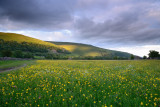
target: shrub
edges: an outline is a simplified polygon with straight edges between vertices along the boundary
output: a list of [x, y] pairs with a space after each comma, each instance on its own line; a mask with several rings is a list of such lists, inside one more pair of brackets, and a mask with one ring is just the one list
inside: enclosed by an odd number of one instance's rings
[[24, 53], [24, 58], [34, 58], [33, 54], [31, 53], [26, 53], [25, 55]]
[[18, 50], [14, 52], [14, 57], [19, 58], [23, 58], [23, 54], [22, 51]]
[[8, 50], [4, 50], [1, 52], [3, 58], [4, 57], [11, 57], [12, 55], [12, 51]]

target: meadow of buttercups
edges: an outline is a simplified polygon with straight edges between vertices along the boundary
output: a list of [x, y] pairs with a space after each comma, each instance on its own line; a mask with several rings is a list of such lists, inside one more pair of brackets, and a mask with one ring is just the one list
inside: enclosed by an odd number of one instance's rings
[[160, 105], [160, 61], [156, 60], [126, 61], [91, 61], [79, 60], [75, 61], [71, 60], [37, 60], [35, 64], [27, 66], [18, 70], [10, 72], [2, 73], [0, 75], [0, 106], [17, 106], [15, 107], [24, 106], [39, 107], [43, 106], [58, 107], [111, 107], [139, 107], [143, 106], [156, 107]]

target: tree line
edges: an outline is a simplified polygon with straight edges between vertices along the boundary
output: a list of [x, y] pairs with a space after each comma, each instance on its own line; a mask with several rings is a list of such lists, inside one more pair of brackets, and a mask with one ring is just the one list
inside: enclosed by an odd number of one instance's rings
[[15, 41], [5, 41], [2, 39], [0, 39], [0, 56], [3, 57], [9, 57], [24, 58], [33, 58], [35, 56], [41, 56], [48, 57], [46, 56], [50, 53], [55, 54], [70, 54], [70, 52], [62, 48], [60, 48], [52, 46], [45, 45], [32, 43], [30, 42], [23, 42], [19, 43]]
[[143, 56], [143, 59], [160, 59], [160, 53], [159, 52], [154, 50], [150, 50], [148, 56], [147, 58], [147, 56]]
[[51, 51], [49, 50], [54, 50], [58, 53], [68, 53], [66, 54], [70, 53], [70, 52], [64, 49], [59, 48], [57, 47], [46, 45], [39, 44], [28, 42], [23, 42], [19, 43], [15, 41], [5, 41], [2, 39], [0, 39], [0, 50], [9, 50], [14, 51], [18, 50], [30, 52], [35, 53], [33, 52], [38, 52], [45, 53]]

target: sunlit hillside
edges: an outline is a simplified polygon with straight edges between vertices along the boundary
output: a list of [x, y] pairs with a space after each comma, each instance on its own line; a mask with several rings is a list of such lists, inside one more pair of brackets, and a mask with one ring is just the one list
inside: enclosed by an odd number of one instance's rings
[[[30, 43], [43, 45], [55, 47], [57, 51], [57, 49], [63, 50], [64, 49], [65, 49], [72, 53], [70, 54], [72, 57], [75, 56], [79, 57], [80, 56], [84, 57], [85, 56], [90, 56], [94, 57], [97, 56], [106, 57], [112, 59], [115, 57], [124, 58], [130, 58], [131, 54], [124, 52], [117, 51], [105, 49], [97, 47], [90, 45], [78, 43], [62, 42], [48, 42], [37, 39], [30, 37], [25, 36], [20, 34], [10, 33], [4, 33], [0, 32], [0, 39], [4, 40], [5, 41], [15, 41], [19, 43], [26, 42]], [[12, 48], [11, 50], [13, 50]]]
[[105, 49], [97, 47], [90, 45], [82, 44], [78, 43], [62, 42], [51, 42], [59, 46], [68, 50], [74, 54], [74, 55], [87, 56], [102, 56], [115, 57], [113, 56], [125, 57], [129, 58], [130, 56], [130, 54], [129, 53], [117, 51]]
[[[30, 37], [25, 36], [20, 34], [10, 33], [4, 33], [0, 32], [0, 57], [8, 57], [25, 58], [47, 58], [45, 59], [49, 58], [51, 59], [55, 58], [59, 58], [64, 59], [64, 58], [66, 54], [70, 54], [70, 52], [52, 43], [47, 42], [37, 39]], [[53, 56], [54, 55], [56, 56]]]
[[0, 32], [0, 39], [3, 39], [5, 41], [16, 41], [20, 43], [21, 42], [29, 42], [43, 45], [47, 45], [57, 47], [56, 45], [51, 43], [47, 42], [41, 40], [26, 36], [20, 34], [12, 33], [6, 33]]

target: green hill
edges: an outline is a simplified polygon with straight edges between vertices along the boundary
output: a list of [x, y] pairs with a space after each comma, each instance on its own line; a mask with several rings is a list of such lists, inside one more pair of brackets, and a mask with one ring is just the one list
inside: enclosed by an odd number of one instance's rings
[[0, 32], [0, 39], [3, 39], [5, 41], [17, 41], [18, 43], [25, 42], [29, 42], [37, 44], [46, 45], [50, 46], [59, 47], [55, 45], [55, 44], [47, 42], [41, 40], [26, 36], [20, 34], [12, 33], [8, 33]]
[[[105, 49], [97, 47], [90, 45], [78, 43], [62, 42], [43, 41], [41, 40], [30, 37], [25, 36], [20, 34], [10, 33], [6, 33], [0, 32], [0, 48], [1, 54], [3, 50], [10, 50], [14, 53], [18, 50], [22, 51], [22, 52], [31, 54], [35, 56], [41, 56], [51, 58], [58, 57], [53, 55], [53, 54], [57, 54], [59, 58], [60, 57], [64, 57], [64, 55], [66, 60], [68, 56], [69, 57], [76, 58], [78, 57], [82, 59], [89, 59], [85, 57], [102, 57], [97, 59], [118, 59], [125, 59], [130, 58], [131, 54], [124, 52], [117, 51]], [[50, 54], [49, 56], [47, 55]], [[59, 56], [60, 55], [62, 56]]]
[[[6, 33], [0, 32], [0, 57], [9, 57], [26, 58], [30, 58], [31, 56], [35, 58], [39, 57], [40, 58], [57, 58], [65, 56], [65, 55], [71, 53], [69, 52], [63, 48], [56, 45], [52, 43], [47, 42], [37, 39], [30, 37], [25, 36], [20, 34], [10, 33]], [[12, 54], [7, 54], [10, 53]], [[53, 55], [54, 53], [54, 57]]]
[[67, 49], [65, 50], [69, 50], [72, 54], [72, 55], [79, 56], [94, 56], [92, 57], [99, 56], [105, 56], [110, 58], [113, 57], [111, 58], [115, 57], [130, 58], [131, 54], [124, 52], [117, 51], [105, 49], [97, 47], [90, 45], [78, 43], [62, 42], [50, 42], [53, 43], [61, 47]]

